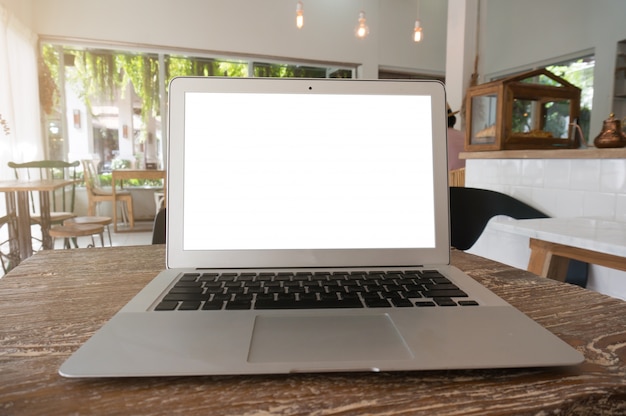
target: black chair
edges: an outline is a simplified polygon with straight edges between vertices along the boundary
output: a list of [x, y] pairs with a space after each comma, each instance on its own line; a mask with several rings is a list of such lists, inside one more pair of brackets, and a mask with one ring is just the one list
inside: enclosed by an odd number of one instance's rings
[[166, 244], [166, 208], [162, 208], [157, 214], [154, 223], [153, 227], [152, 244]]
[[[489, 190], [464, 187], [450, 187], [450, 213], [451, 245], [459, 250], [466, 250], [472, 247], [484, 230], [489, 220], [493, 217], [499, 215], [505, 215], [517, 219], [548, 218], [546, 214], [525, 203], [505, 194]], [[588, 264], [570, 259], [566, 282], [585, 287], [587, 282]]]

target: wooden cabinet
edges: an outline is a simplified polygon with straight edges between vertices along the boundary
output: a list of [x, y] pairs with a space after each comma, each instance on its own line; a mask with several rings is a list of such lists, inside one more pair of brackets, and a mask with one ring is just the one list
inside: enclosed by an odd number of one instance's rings
[[465, 148], [470, 151], [559, 148], [570, 148], [576, 146], [570, 139], [571, 123], [578, 119], [580, 112], [580, 89], [561, 78], [544, 69], [540, 69], [469, 88], [466, 100], [466, 139]]

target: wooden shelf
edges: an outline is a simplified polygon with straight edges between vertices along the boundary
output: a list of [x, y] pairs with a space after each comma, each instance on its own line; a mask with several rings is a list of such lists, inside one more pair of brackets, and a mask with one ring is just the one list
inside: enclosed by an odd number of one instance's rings
[[622, 159], [626, 158], [626, 148], [605, 148], [601, 149], [595, 148], [577, 149], [515, 150], [491, 151], [469, 152], [461, 152], [459, 156], [462, 159]]

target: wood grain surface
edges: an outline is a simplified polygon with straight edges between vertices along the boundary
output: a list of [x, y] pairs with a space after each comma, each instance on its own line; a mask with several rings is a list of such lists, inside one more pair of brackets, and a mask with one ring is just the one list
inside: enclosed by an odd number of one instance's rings
[[81, 414], [125, 415], [144, 414], [261, 415], [536, 415], [626, 415], [626, 302], [552, 280], [462, 252], [453, 252], [453, 263], [583, 353], [586, 358], [585, 363], [575, 368], [347, 374], [106, 379], [87, 380], [62, 378], [56, 373], [62, 362], [83, 343], [165, 266], [164, 246], [142, 246], [38, 252], [0, 280], [0, 415], [58, 415]]

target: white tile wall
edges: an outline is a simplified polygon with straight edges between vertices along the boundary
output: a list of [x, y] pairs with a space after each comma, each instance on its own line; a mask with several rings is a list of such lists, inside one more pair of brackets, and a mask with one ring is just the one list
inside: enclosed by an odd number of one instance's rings
[[[466, 164], [466, 186], [494, 190], [511, 195], [543, 211], [552, 217], [598, 216], [626, 222], [626, 159], [467, 159]], [[488, 227], [481, 237], [469, 252], [517, 267], [525, 268], [530, 253], [527, 238], [514, 238], [510, 234]], [[626, 273], [597, 266], [591, 266], [588, 288], [615, 297], [626, 299]]]

